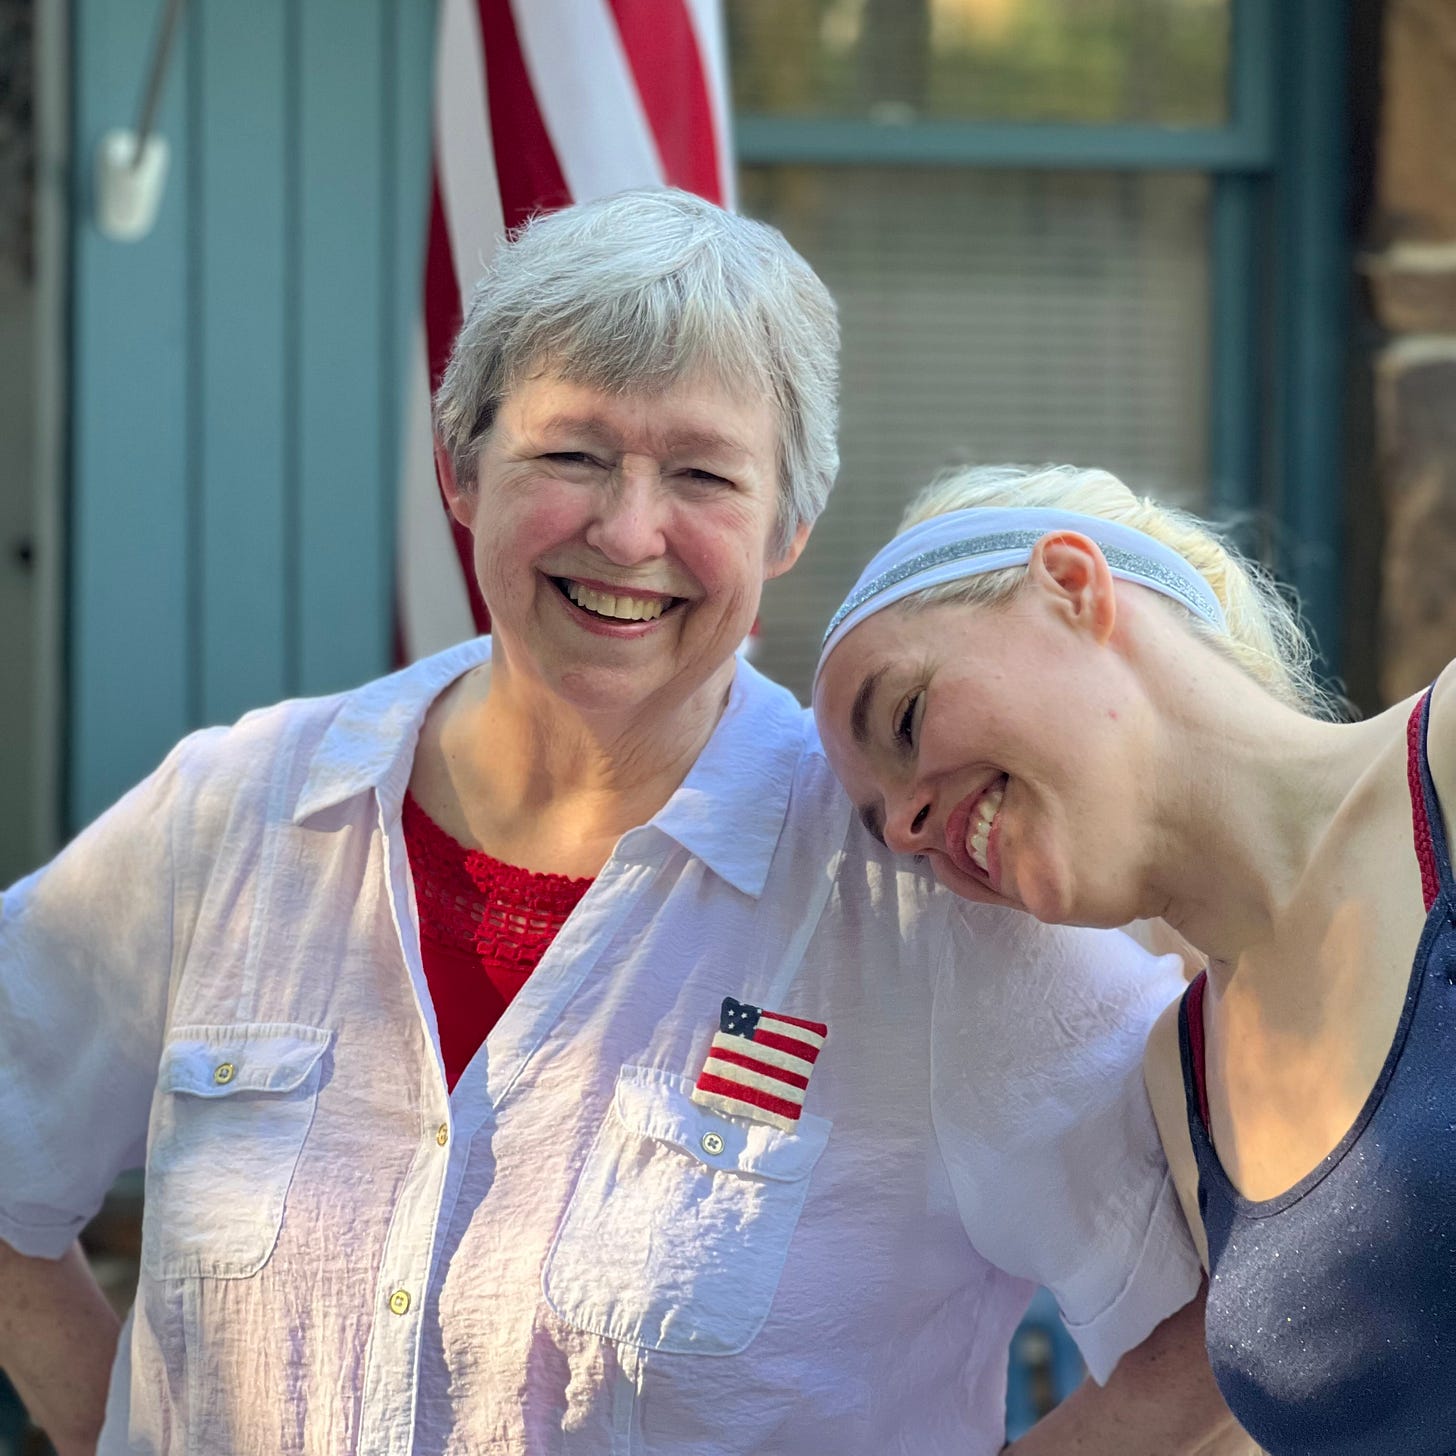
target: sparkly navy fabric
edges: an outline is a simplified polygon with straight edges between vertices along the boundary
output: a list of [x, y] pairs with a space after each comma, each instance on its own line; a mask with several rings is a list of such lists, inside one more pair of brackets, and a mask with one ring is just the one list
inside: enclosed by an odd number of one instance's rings
[[[1402, 1015], [1383, 1069], [1360, 1115], [1343, 1140], [1315, 1170], [1279, 1198], [1256, 1202], [1242, 1198], [1231, 1185], [1210, 1142], [1201, 1113], [1189, 1031], [1190, 995], [1180, 1009], [1180, 1036], [1190, 1132], [1200, 1176], [1199, 1201], [1207, 1231], [1212, 1272], [1207, 1310], [1207, 1343], [1215, 1375], [1231, 1411], [1271, 1456], [1456, 1456], [1456, 985], [1456, 883], [1425, 753], [1427, 716], [1421, 717], [1419, 776], [1440, 883], [1417, 950]], [[1190, 1002], [1201, 1008], [1201, 986]]]

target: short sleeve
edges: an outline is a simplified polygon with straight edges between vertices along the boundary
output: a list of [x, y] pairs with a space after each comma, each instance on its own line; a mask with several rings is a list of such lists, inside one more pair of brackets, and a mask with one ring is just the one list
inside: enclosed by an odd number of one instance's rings
[[190, 743], [187, 739], [153, 774], [78, 835], [53, 861], [5, 891], [0, 903], [0, 1170], [0, 1238], [25, 1255], [58, 1258], [97, 1209], [117, 1174], [144, 1159], [148, 1116], [162, 1043], [173, 960], [173, 837]]
[[1202, 1273], [1166, 1165], [1142, 1077], [1143, 1050], [1151, 1024], [1183, 987], [1176, 957], [1152, 958], [1121, 932], [1045, 926], [1020, 913], [958, 902], [951, 915], [945, 955], [937, 981], [932, 1026], [932, 1108], [936, 1132], [967, 1234], [980, 1253], [998, 1267], [1049, 1288], [1095, 1379], [1105, 1381], [1120, 1357], [1196, 1294]]

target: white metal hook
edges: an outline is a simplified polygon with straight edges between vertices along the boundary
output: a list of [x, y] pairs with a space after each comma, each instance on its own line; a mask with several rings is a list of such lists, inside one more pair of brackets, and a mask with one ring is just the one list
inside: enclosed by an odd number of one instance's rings
[[175, 34], [186, 0], [166, 0], [152, 55], [148, 78], [135, 129], [114, 128], [105, 133], [97, 150], [95, 183], [97, 228], [106, 236], [116, 241], [136, 241], [153, 228], [163, 193], [169, 164], [169, 147], [166, 139], [154, 134], [153, 127]]

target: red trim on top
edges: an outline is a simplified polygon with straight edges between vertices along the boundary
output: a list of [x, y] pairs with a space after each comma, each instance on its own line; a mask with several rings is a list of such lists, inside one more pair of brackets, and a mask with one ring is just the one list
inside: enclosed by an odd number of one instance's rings
[[1207, 978], [1206, 972], [1202, 972], [1190, 983], [1187, 993], [1186, 1012], [1192, 1072], [1198, 1095], [1200, 1113], [1205, 1131], [1211, 1139], [1211, 1126], [1206, 1077], [1206, 1058], [1203, 1007]]
[[1415, 851], [1420, 868], [1424, 905], [1428, 914], [1435, 903], [1440, 891], [1440, 880], [1431, 828], [1428, 816], [1422, 769], [1422, 711], [1430, 694], [1429, 689], [1417, 702], [1410, 716], [1407, 729], [1408, 751], [1408, 780], [1411, 794]]
[[486, 1037], [551, 945], [562, 924], [589, 889], [592, 881], [524, 870], [462, 845], [432, 820], [407, 791], [402, 808], [402, 829], [416, 894], [421, 958], [436, 1021], [448, 1088], [452, 1089]]
[[509, 0], [477, 0], [486, 75], [486, 88], [495, 164], [504, 220], [507, 229], [517, 229], [535, 213], [553, 210], [573, 202], [535, 96], [528, 68], [521, 48]]
[[721, 178], [710, 93], [695, 32], [683, 0], [609, 0], [663, 168], [665, 182], [722, 205]]

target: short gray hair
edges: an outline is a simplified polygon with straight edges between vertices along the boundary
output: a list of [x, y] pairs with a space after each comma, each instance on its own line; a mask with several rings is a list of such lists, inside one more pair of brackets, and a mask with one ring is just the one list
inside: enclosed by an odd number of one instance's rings
[[536, 216], [501, 245], [477, 286], [434, 401], [434, 427], [462, 486], [475, 481], [479, 449], [507, 395], [542, 362], [574, 382], [619, 393], [660, 391], [700, 369], [732, 388], [771, 395], [778, 420], [779, 478], [778, 546], [786, 547], [799, 525], [813, 522], [823, 509], [837, 473], [838, 324], [835, 304], [820, 279], [777, 230], [675, 189], [642, 189]]

